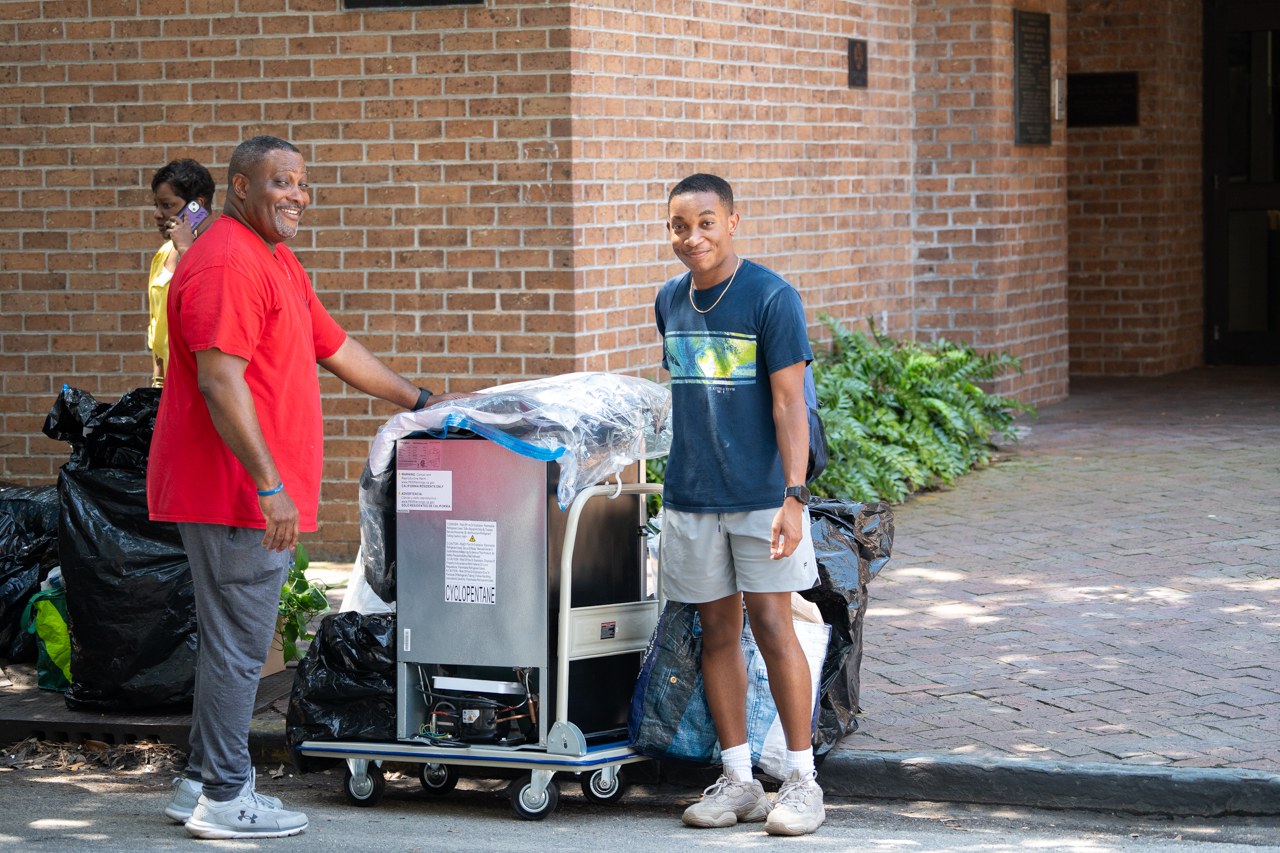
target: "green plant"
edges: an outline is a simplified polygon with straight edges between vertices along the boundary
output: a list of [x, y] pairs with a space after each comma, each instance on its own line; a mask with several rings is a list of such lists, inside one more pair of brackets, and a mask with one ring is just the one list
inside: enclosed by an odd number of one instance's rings
[[[663, 483], [667, 464], [668, 456], [646, 460], [646, 481], [653, 483]], [[656, 517], [662, 505], [662, 499], [660, 495], [648, 495], [646, 499], [648, 514], [650, 518]]]
[[954, 481], [955, 477], [991, 460], [990, 437], [995, 431], [1016, 439], [1009, 429], [1017, 412], [1034, 412], [1034, 408], [1015, 399], [989, 394], [978, 386], [1012, 370], [1021, 371], [1020, 361], [1006, 353], [980, 355], [971, 346], [942, 340], [930, 343], [894, 340], [871, 329], [871, 334], [850, 330], [825, 313], [819, 317], [834, 336], [829, 348], [815, 347], [814, 377], [831, 453], [827, 470], [811, 487], [816, 494], [843, 499], [901, 501], [912, 491]]
[[299, 657], [297, 640], [310, 641], [315, 636], [306, 629], [313, 619], [328, 612], [330, 608], [326, 595], [328, 588], [326, 584], [309, 580], [305, 574], [310, 559], [303, 544], [297, 544], [294, 561], [280, 595], [277, 626], [282, 642], [283, 659], [286, 663]]

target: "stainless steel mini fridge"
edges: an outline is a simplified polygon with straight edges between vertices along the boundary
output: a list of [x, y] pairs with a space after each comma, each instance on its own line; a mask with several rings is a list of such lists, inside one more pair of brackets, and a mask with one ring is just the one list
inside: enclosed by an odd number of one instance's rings
[[[567, 514], [559, 509], [556, 498], [558, 463], [529, 459], [487, 439], [401, 439], [396, 452], [396, 549], [398, 657], [398, 736], [401, 741], [439, 743], [443, 737], [514, 747], [551, 747], [552, 722], [558, 717], [557, 666], [559, 657], [560, 569]], [[574, 731], [556, 733], [556, 739], [580, 738], [587, 744], [625, 738], [626, 714], [645, 643], [656, 620], [658, 602], [644, 593], [645, 522], [643, 494], [625, 494], [591, 501], [582, 510], [572, 556], [571, 627], [567, 719]], [[458, 696], [489, 697], [487, 704], [463, 709]], [[485, 707], [491, 709], [498, 730], [487, 728]], [[525, 707], [502, 710], [505, 695]]]

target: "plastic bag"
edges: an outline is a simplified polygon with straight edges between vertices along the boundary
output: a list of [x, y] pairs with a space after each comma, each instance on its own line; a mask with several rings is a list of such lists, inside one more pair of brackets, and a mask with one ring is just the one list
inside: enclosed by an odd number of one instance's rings
[[558, 460], [561, 468], [557, 497], [561, 508], [566, 510], [580, 490], [609, 478], [638, 460], [666, 456], [671, 444], [671, 391], [649, 380], [609, 373], [575, 373], [481, 390], [479, 397], [444, 403], [420, 411], [397, 414], [381, 427], [371, 445], [368, 468], [374, 478], [391, 469], [397, 440], [420, 431], [441, 438], [450, 427], [464, 428], [522, 455], [545, 461]]
[[109, 408], [110, 404], [98, 402], [92, 395], [64, 384], [47, 417], [42, 429], [45, 435], [55, 440], [69, 442], [72, 448], [71, 458], [68, 463], [78, 468], [84, 466], [86, 425], [94, 421], [97, 415]]
[[196, 615], [190, 566], [176, 525], [148, 519], [145, 474], [119, 470], [74, 470], [67, 466], [58, 477], [62, 509], [59, 542], [72, 642], [72, 685], [66, 696], [70, 708], [123, 710], [186, 704], [193, 695], [196, 658]]
[[70, 708], [122, 710], [187, 704], [193, 695], [196, 657], [196, 616], [190, 568], [176, 525], [149, 519], [146, 494], [147, 457], [160, 397], [159, 389], [136, 389], [112, 404], [97, 403], [89, 394], [65, 386], [45, 422], [45, 435], [71, 443], [72, 456], [60, 473], [58, 487], [60, 511], [58, 539], [72, 644], [72, 684], [65, 697]]
[[0, 654], [16, 661], [27, 662], [36, 660], [36, 645], [33, 637], [21, 629], [19, 623], [27, 603], [58, 561], [56, 532], [58, 500], [56, 486], [25, 487], [5, 484], [0, 487]]
[[[714, 765], [720, 762], [720, 747], [705, 696], [701, 670], [702, 636], [696, 605], [668, 602], [650, 641], [628, 715], [628, 732], [632, 746], [640, 753], [668, 762], [695, 766]], [[775, 779], [785, 778], [786, 741], [770, 690], [765, 663], [744, 613], [742, 648], [747, 670], [747, 707], [748, 738], [753, 764]], [[820, 670], [828, 644], [829, 626], [795, 619], [794, 628], [808, 662], [816, 696]], [[817, 713], [812, 724], [816, 729]]]
[[38, 688], [65, 692], [70, 684], [70, 641], [66, 614], [65, 591], [60, 587], [40, 591], [32, 597], [27, 606], [22, 619], [24, 631], [37, 637], [38, 653], [37, 666]]
[[297, 768], [305, 773], [313, 763], [296, 751], [305, 740], [396, 741], [396, 678], [395, 615], [365, 615], [351, 611], [329, 615], [324, 618], [296, 673], [286, 718], [286, 744]]
[[23, 558], [28, 542], [12, 515], [0, 512], [0, 653], [8, 651], [21, 634], [20, 619], [28, 601], [38, 588], [38, 566], [29, 565]]
[[356, 567], [351, 575], [338, 610], [342, 612], [355, 612], [367, 615], [376, 614], [395, 613], [395, 604], [386, 602], [375, 594], [367, 582], [365, 573], [362, 569], [363, 563], [362, 555], [363, 549], [358, 549], [354, 562]]
[[359, 481], [359, 507], [361, 542], [355, 565], [355, 573], [362, 575], [370, 590], [383, 601], [394, 603], [396, 599], [396, 542], [395, 493], [396, 474], [393, 467], [376, 476], [372, 475], [367, 463]]
[[[25, 534], [34, 538], [50, 533], [56, 533], [58, 512], [58, 503], [56, 486], [50, 485], [27, 487], [9, 484], [0, 484], [0, 513], [11, 515]], [[52, 564], [57, 565], [55, 559]]]
[[126, 469], [145, 473], [151, 440], [160, 399], [161, 389], [142, 388], [129, 392], [112, 404], [98, 402], [88, 393], [64, 385], [45, 422], [43, 432], [52, 439], [70, 442], [72, 449], [71, 460], [66, 464], [74, 469], [113, 468]]
[[859, 711], [860, 669], [863, 652], [863, 625], [867, 604], [867, 585], [888, 561], [891, 555], [894, 527], [892, 511], [886, 502], [862, 503], [850, 501], [815, 499], [809, 506], [811, 532], [819, 569], [819, 584], [799, 594], [816, 605], [831, 628], [827, 653], [823, 663], [817, 730], [814, 737], [815, 754], [822, 755], [831, 750], [839, 740], [857, 729], [856, 715]]

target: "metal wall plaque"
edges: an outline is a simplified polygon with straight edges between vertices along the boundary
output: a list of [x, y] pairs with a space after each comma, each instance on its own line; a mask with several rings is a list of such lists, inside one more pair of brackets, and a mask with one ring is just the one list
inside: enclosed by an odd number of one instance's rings
[[361, 10], [370, 9], [370, 10], [400, 8], [433, 7], [455, 5], [484, 5], [485, 0], [343, 0], [343, 9]]
[[868, 61], [867, 40], [848, 39], [848, 87], [853, 88], [866, 88], [868, 84]]
[[1117, 73], [1077, 73], [1068, 75], [1067, 122], [1069, 127], [1138, 126], [1139, 82], [1137, 71]]
[[1048, 145], [1052, 143], [1051, 126], [1051, 26], [1049, 14], [1014, 10], [1014, 97], [1015, 145]]

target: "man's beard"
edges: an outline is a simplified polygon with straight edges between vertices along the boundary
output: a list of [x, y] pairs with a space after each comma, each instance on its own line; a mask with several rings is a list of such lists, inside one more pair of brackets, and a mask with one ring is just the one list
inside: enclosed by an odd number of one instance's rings
[[295, 236], [298, 230], [298, 224], [286, 218], [280, 209], [274, 209], [274, 224], [279, 235], [284, 239], [289, 239]]

